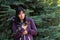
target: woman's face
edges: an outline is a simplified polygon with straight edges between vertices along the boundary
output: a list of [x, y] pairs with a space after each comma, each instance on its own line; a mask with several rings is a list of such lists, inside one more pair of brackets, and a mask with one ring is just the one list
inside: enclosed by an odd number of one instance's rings
[[21, 11], [20, 10], [18, 17], [22, 20], [25, 18], [25, 12]]

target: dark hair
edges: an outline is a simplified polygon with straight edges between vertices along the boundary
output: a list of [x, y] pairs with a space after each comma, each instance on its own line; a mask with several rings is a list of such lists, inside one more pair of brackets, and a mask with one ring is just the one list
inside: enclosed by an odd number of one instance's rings
[[[25, 14], [25, 11], [23, 7], [18, 7], [16, 10], [16, 14], [15, 15], [16, 19], [15, 17], [16, 22], [21, 22], [18, 16], [19, 14], [19, 12], [23, 11]], [[26, 21], [26, 14], [25, 17], [23, 20], [24, 24]]]

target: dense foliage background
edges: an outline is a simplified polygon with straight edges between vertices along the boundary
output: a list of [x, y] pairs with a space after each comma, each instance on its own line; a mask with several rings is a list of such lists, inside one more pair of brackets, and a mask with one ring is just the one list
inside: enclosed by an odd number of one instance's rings
[[15, 8], [19, 5], [23, 5], [25, 9], [26, 13], [27, 16], [33, 18], [35, 22], [36, 26], [38, 30], [38, 32], [37, 36], [34, 36], [34, 40], [60, 40], [60, 2], [59, 4], [60, 0], [0, 0], [0, 40], [13, 40], [13, 38], [11, 36], [12, 33], [11, 28], [11, 20], [10, 22], [11, 17], [15, 15]]

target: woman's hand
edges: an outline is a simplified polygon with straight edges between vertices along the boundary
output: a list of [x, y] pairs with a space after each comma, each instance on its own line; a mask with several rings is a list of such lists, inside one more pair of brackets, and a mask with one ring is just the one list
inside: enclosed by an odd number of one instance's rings
[[27, 30], [26, 30], [28, 26], [29, 25], [22, 25], [22, 28], [26, 31], [23, 32], [23, 36], [24, 35], [28, 34]]
[[28, 33], [26, 29], [23, 33], [23, 35], [29, 34]]

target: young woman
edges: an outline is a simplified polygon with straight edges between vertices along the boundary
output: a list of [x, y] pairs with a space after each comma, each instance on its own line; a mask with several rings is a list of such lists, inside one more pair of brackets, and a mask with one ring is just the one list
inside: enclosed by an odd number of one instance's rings
[[27, 17], [25, 12], [23, 8], [22, 7], [18, 7], [16, 10], [16, 14], [12, 19], [12, 26], [13, 36], [15, 40], [33, 40], [33, 36], [37, 34], [37, 29], [34, 22], [32, 18], [29, 18]]

